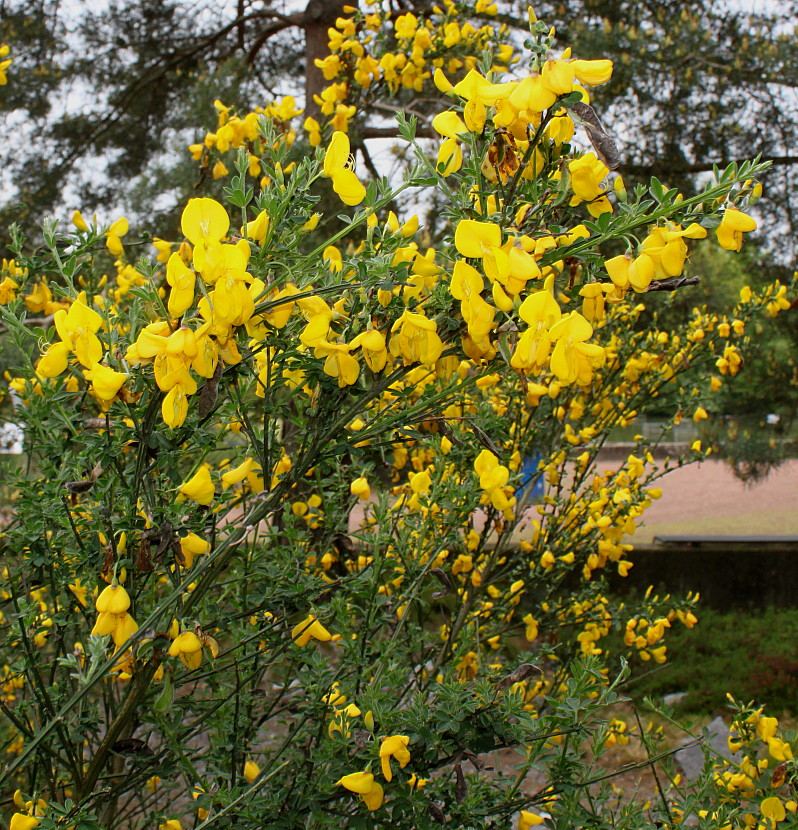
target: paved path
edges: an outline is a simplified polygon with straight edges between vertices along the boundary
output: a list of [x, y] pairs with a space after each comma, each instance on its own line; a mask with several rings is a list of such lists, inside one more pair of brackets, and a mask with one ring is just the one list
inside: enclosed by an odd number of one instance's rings
[[684, 535], [689, 534], [718, 535], [798, 535], [798, 460], [790, 460], [773, 470], [765, 480], [751, 485], [746, 485], [735, 477], [728, 464], [717, 459], [671, 471], [658, 482], [663, 491], [663, 497], [652, 504], [645, 514], [643, 524], [632, 539], [638, 542], [651, 541], [656, 534]]

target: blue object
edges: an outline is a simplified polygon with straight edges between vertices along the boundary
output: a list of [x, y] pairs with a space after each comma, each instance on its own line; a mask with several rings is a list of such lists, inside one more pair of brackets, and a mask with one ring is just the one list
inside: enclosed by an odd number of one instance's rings
[[521, 480], [515, 495], [519, 499], [523, 496], [529, 497], [533, 499], [542, 499], [544, 495], [544, 487], [545, 483], [542, 473], [538, 471], [538, 467], [539, 463], [542, 459], [542, 454], [535, 451], [532, 455], [524, 458], [521, 469]]

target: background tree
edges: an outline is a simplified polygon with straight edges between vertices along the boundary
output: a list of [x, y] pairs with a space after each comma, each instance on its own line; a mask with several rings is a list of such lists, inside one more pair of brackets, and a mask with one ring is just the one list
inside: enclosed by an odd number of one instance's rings
[[[17, 137], [2, 158], [6, 189], [1, 223], [37, 218], [75, 201], [89, 211], [104, 207], [131, 207], [131, 192], [140, 200], [163, 188], [163, 177], [183, 194], [195, 184], [196, 168], [184, 157], [187, 138], [213, 115], [212, 100], [222, 96], [227, 103], [251, 104], [278, 95], [278, 86], [297, 92], [317, 92], [323, 80], [312, 60], [326, 50], [326, 30], [343, 8], [342, 0], [310, 0], [304, 11], [288, 13], [281, 2], [242, 0], [219, 9], [219, 4], [142, 0], [111, 2], [106, 9], [94, 10], [86, 5], [79, 15], [50, 0], [27, 3], [11, 1], [0, 9], [0, 39], [14, 45], [15, 66], [31, 83], [7, 87], [2, 103], [8, 129]], [[17, 152], [23, 142], [32, 146], [29, 155]], [[135, 180], [146, 173], [147, 184]], [[98, 169], [98, 157], [104, 161], [104, 169]]]
[[[327, 53], [327, 30], [346, 4], [313, 0], [305, 6], [274, 0], [237, 0], [220, 9], [218, 3], [165, 0], [117, 0], [101, 11], [67, 9], [53, 0], [5, 0], [0, 11], [0, 39], [13, 45], [16, 70], [26, 71], [29, 84], [7, 87], [2, 102], [9, 140], [0, 153], [6, 194], [0, 220], [36, 218], [76, 202], [89, 211], [112, 206], [148, 214], [175, 214], [180, 198], [196, 184], [196, 175], [183, 150], [200, 123], [212, 129], [213, 99], [249, 107], [287, 92], [306, 93], [310, 113], [324, 80], [313, 62]], [[689, 192], [711, 167], [760, 153], [773, 162], [764, 211], [772, 231], [772, 246], [784, 263], [794, 261], [798, 208], [791, 184], [798, 140], [798, 112], [787, 104], [788, 90], [798, 88], [798, 69], [792, 24], [796, 3], [767, 4], [753, 11], [708, 0], [640, 3], [629, 0], [545, 0], [535, 6], [540, 17], [556, 24], [562, 43], [582, 55], [615, 55], [613, 82], [595, 92], [594, 104], [620, 146], [620, 171], [641, 181], [652, 175]], [[498, 21], [517, 28], [520, 42], [526, 22], [526, 2], [498, 3]], [[433, 4], [422, 0], [391, 0], [392, 15], [429, 12]], [[430, 83], [420, 95], [401, 94], [393, 103], [422, 111], [433, 90]], [[476, 20], [497, 22], [480, 2], [468, 5]], [[86, 158], [104, 158], [105, 170], [86, 166]], [[384, 128], [371, 126], [362, 135], [383, 135]], [[32, 149], [27, 155], [15, 152], [23, 142]]]

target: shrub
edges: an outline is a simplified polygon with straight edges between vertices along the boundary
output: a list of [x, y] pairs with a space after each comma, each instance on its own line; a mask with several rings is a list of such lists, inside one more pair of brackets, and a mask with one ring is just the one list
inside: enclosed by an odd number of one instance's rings
[[[47, 224], [44, 247], [31, 252], [18, 228], [1, 315], [16, 347], [31, 358], [12, 381], [31, 465], [17, 484], [14, 521], [4, 530], [3, 610], [4, 718], [9, 731], [4, 786], [18, 789], [13, 827], [96, 826], [297, 827], [530, 827], [547, 811], [561, 827], [611, 822], [638, 827], [709, 805], [726, 821], [767, 784], [716, 789], [710, 772], [693, 790], [674, 789], [654, 805], [619, 804], [599, 763], [604, 748], [624, 738], [606, 714], [626, 670], [604, 644], [620, 628], [628, 659], [663, 662], [668, 628], [694, 624], [693, 601], [648, 596], [634, 605], [618, 605], [605, 594], [603, 571], [632, 567], [625, 540], [656, 493], [650, 448], [644, 441], [618, 470], [597, 470], [595, 456], [610, 430], [655, 404], [699, 418], [706, 393], [739, 368], [746, 324], [764, 305], [785, 303], [782, 287], [743, 297], [727, 319], [697, 311], [680, 332], [637, 326], [648, 290], [678, 290], [689, 244], [715, 230], [722, 244], [740, 246], [761, 164], [733, 165], [689, 198], [654, 181], [649, 189], [605, 185], [614, 152], [579, 86], [607, 80], [611, 62], [548, 58], [553, 35], [533, 20], [528, 69], [520, 82], [501, 81], [489, 58], [452, 84], [436, 72], [451, 105], [433, 121], [445, 141], [432, 161], [414, 136], [414, 123], [399, 116], [399, 133], [416, 160], [404, 183], [362, 182], [351, 168], [348, 136], [337, 128], [311, 154], [293, 142], [293, 106], [277, 106], [260, 119], [224, 111], [204, 163], [234, 170], [223, 203], [205, 196], [187, 201], [180, 240], [156, 242], [156, 261], [142, 255], [123, 218], [104, 228], [75, 215], [72, 232]], [[422, 250], [416, 216], [401, 221], [385, 209], [409, 187], [445, 197], [447, 230], [435, 249]], [[529, 493], [516, 491], [522, 460], [537, 451], [547, 496], [531, 518]], [[514, 777], [487, 773], [481, 755], [508, 746], [523, 747], [523, 759]], [[325, 178], [346, 209], [336, 221], [316, 211]], [[520, 783], [535, 768], [547, 782], [535, 796], [522, 794]], [[578, 121], [598, 147], [582, 154], [571, 143]], [[768, 719], [765, 739], [784, 757], [789, 749]], [[26, 326], [26, 316], [53, 314], [53, 328]], [[350, 534], [348, 520], [357, 504], [363, 511]]]

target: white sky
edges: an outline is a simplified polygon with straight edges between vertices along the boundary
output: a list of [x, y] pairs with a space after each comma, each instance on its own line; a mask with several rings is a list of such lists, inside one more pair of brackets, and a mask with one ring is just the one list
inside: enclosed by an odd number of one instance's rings
[[[61, 105], [54, 111], [73, 112], [86, 111], [94, 103], [93, 90], [84, 84], [74, 82], [64, 87]], [[395, 149], [398, 144], [396, 140], [370, 140], [369, 151], [381, 172], [390, 175], [398, 169]], [[211, 10], [203, 0], [183, 0], [182, 5], [202, 15], [211, 15], [218, 20], [221, 11], [223, 18], [233, 20], [237, 11], [237, 0], [221, 0]], [[78, 17], [89, 8], [94, 12], [108, 7], [108, 0], [62, 0], [62, 9], [66, 18]], [[735, 10], [760, 11], [765, 7], [775, 9], [785, 6], [784, 0], [722, 0], [719, 4]], [[23, 114], [11, 114], [5, 117], [4, 134], [15, 138], [21, 150], [27, 145], [25, 118]], [[294, 94], [301, 106], [303, 83], [300, 77], [285, 79], [280, 85], [281, 94]], [[306, 0], [278, 0], [270, 7], [286, 14], [302, 11], [306, 4]], [[66, 205], [65, 215], [69, 215], [77, 206], [77, 190], [68, 183], [65, 192]], [[104, 178], [105, 164], [98, 159], [89, 171], [84, 167], [80, 172], [98, 181]], [[7, 176], [0, 169], [0, 186], [8, 193], [10, 186]], [[65, 47], [72, 50], [81, 49], [77, 39], [73, 37], [66, 40]], [[14, 79], [12, 64], [9, 74], [9, 83], [24, 82], [24, 78]], [[196, 135], [185, 139], [186, 146], [190, 141], [201, 139], [199, 125]], [[166, 147], [164, 152], [182, 152], [180, 146], [170, 150]], [[394, 120], [387, 116], [382, 123], [389, 126]], [[111, 221], [118, 213], [112, 213], [104, 219]], [[252, 101], [253, 106], [266, 101]], [[209, 114], [208, 124], [213, 120], [213, 114]]]

